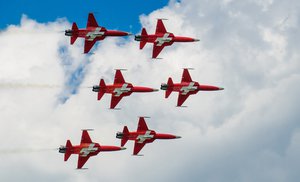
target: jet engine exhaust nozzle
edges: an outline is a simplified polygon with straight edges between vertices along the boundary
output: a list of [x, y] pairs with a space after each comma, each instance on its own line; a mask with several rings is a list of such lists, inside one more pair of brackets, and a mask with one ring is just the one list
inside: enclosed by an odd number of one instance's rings
[[121, 139], [122, 139], [124, 135], [123, 132], [117, 132], [116, 137], [116, 138]]
[[73, 30], [69, 29], [67, 30], [65, 30], [65, 35], [68, 36], [72, 36], [73, 34]]
[[100, 88], [98, 85], [94, 85], [92, 88], [92, 91], [95, 92], [99, 92]]
[[137, 41], [141, 41], [141, 35], [135, 35], [135, 36], [134, 40]]
[[66, 147], [61, 145], [59, 148], [59, 153], [66, 153]]
[[163, 90], [167, 90], [168, 88], [168, 84], [163, 83], [163, 85], [162, 83], [160, 89]]

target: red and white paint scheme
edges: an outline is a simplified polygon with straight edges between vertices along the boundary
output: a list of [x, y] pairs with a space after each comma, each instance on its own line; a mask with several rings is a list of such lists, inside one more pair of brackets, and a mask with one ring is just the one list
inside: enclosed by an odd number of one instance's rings
[[152, 58], [157, 58], [157, 57], [163, 49], [165, 46], [169, 46], [173, 44], [175, 42], [194, 42], [199, 41], [199, 39], [191, 38], [190, 37], [176, 36], [172, 33], [168, 32], [167, 31], [163, 23], [162, 19], [158, 19], [157, 21], [156, 30], [155, 34], [148, 35], [146, 30], [144, 27], [142, 30], [141, 35], [136, 35], [135, 38], [136, 41], [140, 41], [140, 49], [144, 49], [143, 48], [146, 44], [147, 43], [153, 43], [153, 49]]
[[131, 132], [130, 133], [127, 127], [128, 126], [124, 126], [123, 132], [118, 132], [115, 137], [121, 139], [121, 146], [123, 147], [129, 139], [130, 140], [134, 140], [135, 142], [134, 146], [133, 155], [138, 155], [138, 154], [145, 145], [145, 144], [150, 143], [157, 139], [177, 139], [182, 137], [170, 134], [157, 133], [153, 130], [149, 130], [145, 121], [144, 117], [140, 117], [139, 120], [138, 124], [137, 131]]
[[93, 46], [96, 42], [104, 39], [108, 36], [124, 36], [131, 35], [131, 34], [126, 32], [114, 30], [108, 30], [104, 27], [100, 27], [97, 22], [93, 14], [89, 12], [88, 19], [86, 29], [78, 29], [78, 28], [75, 22], [73, 22], [72, 29], [66, 30], [65, 31], [65, 35], [67, 36], [71, 36], [70, 42], [72, 46], [78, 37], [85, 38], [84, 51], [84, 53], [88, 53]]
[[168, 98], [172, 91], [179, 92], [177, 104], [178, 107], [182, 106], [182, 105], [189, 96], [195, 94], [199, 91], [215, 91], [222, 90], [225, 88], [207, 85], [200, 85], [199, 83], [192, 80], [188, 70], [188, 68], [184, 68], [182, 76], [181, 83], [173, 83], [172, 78], [169, 77], [167, 84], [163, 83], [161, 85], [161, 90], [165, 90], [165, 98]]
[[134, 92], [151, 92], [158, 91], [158, 89], [151, 88], [147, 87], [138, 86], [134, 86], [130, 83], [126, 82], [125, 81], [122, 74], [120, 69], [117, 69], [116, 71], [113, 85], [106, 85], [103, 79], [101, 79], [99, 85], [94, 85], [92, 91], [97, 92], [98, 92], [98, 98], [96, 99], [100, 100], [105, 93], [112, 94], [111, 99], [110, 109], [114, 109], [116, 106], [124, 96], [128, 96], [132, 94]]
[[64, 153], [64, 161], [67, 161], [71, 155], [72, 154], [77, 154], [79, 155], [78, 160], [77, 169], [82, 169], [83, 166], [91, 156], [95, 156], [96, 155], [100, 152], [117, 151], [126, 149], [127, 148], [116, 146], [107, 146], [101, 145], [101, 147], [99, 143], [93, 143], [88, 133], [88, 130], [83, 130], [80, 145], [77, 145], [73, 146], [70, 141], [71, 140], [67, 140], [66, 145], [67, 146], [60, 146], [59, 151], [60, 153]]

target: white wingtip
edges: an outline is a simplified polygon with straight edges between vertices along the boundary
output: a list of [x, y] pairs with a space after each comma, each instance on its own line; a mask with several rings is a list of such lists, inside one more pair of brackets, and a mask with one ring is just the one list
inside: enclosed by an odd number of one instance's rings
[[92, 128], [88, 129], [82, 129], [82, 131], [94, 131], [94, 129], [90, 129]]
[[125, 68], [118, 68], [114, 70], [127, 71], [127, 69]]
[[184, 69], [191, 70], [195, 70], [195, 69], [191, 67], [187, 67], [185, 68], [181, 68]]
[[166, 18], [157, 18], [157, 20], [169, 20]]
[[139, 116], [139, 118], [152, 118], [149, 116]]

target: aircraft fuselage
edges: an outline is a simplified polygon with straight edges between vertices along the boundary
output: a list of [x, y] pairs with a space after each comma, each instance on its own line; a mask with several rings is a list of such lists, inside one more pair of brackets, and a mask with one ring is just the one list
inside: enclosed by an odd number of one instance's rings
[[107, 30], [103, 27], [89, 27], [85, 29], [71, 30], [66, 30], [65, 33], [66, 36], [75, 36], [83, 38], [86, 38], [91, 41], [95, 39], [95, 38], [102, 39], [107, 36], [125, 36], [129, 35], [129, 33], [121, 31], [113, 30]]
[[101, 91], [100, 90], [106, 93], [113, 94], [116, 96], [121, 96], [119, 95], [127, 96], [134, 92], [149, 92], [158, 91], [158, 89], [149, 88], [149, 87], [134, 86], [130, 83], [122, 83], [124, 84], [107, 85], [101, 90], [100, 86], [96, 85], [93, 86], [92, 91], [97, 92]]
[[125, 134], [121, 132], [117, 133], [116, 137], [120, 139], [125, 138], [126, 138], [129, 140], [133, 140], [138, 142], [139, 143], [151, 143], [156, 139], [170, 139], [181, 138], [178, 136], [170, 134], [158, 133], [154, 132], [156, 131], [150, 130], [146, 130], [148, 131], [142, 131], [130, 132], [127, 134]]
[[157, 43], [157, 46], [163, 46], [161, 45], [167, 46], [171, 45], [175, 42], [193, 42], [198, 41], [200, 40], [189, 37], [178, 36], [174, 36], [174, 34], [170, 33], [165, 33], [163, 34], [159, 34], [143, 35], [139, 35], [135, 36], [135, 40], [138, 41], [142, 41], [150, 43]]

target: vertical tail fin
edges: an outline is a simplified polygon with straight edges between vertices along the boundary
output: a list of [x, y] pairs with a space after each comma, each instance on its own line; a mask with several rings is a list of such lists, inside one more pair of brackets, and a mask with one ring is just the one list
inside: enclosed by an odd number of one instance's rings
[[100, 88], [98, 92], [98, 98], [96, 99], [100, 100], [104, 94], [105, 92], [106, 85], [103, 79], [101, 79], [99, 85]]
[[124, 126], [123, 131], [123, 137], [121, 141], [121, 147], [123, 147], [126, 143], [128, 141], [128, 137], [129, 131], [127, 127], [128, 126]]
[[78, 28], [76, 23], [74, 22], [73, 21], [72, 28], [72, 35], [70, 40], [72, 41], [69, 43], [73, 44], [74, 44], [74, 43], [76, 40], [78, 36], [77, 35]]
[[171, 94], [173, 90], [172, 91], [173, 83], [171, 76], [170, 78], [169, 76], [168, 81], [167, 83], [168, 87], [165, 93], [165, 98], [168, 98], [170, 94]]
[[72, 152], [73, 151], [71, 151], [73, 147], [70, 141], [71, 140], [67, 140], [66, 145], [66, 149], [64, 157], [64, 161], [67, 161], [70, 156], [71, 156]]
[[145, 28], [143, 28], [141, 33], [140, 48], [140, 49], [144, 49], [143, 48], [146, 44], [148, 42], [144, 41], [144, 38], [148, 36], [147, 32]]

